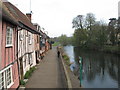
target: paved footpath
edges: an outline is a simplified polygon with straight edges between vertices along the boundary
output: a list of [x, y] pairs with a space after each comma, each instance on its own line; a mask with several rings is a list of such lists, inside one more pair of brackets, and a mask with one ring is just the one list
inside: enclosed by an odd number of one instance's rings
[[27, 83], [25, 87], [26, 88], [66, 88], [66, 83], [63, 69], [62, 68], [61, 61], [59, 60], [62, 60], [58, 58], [57, 55], [56, 47], [53, 47], [53, 49], [48, 51], [45, 56], [43, 60], [41, 61], [39, 65], [37, 65], [37, 69], [35, 70], [30, 78]]

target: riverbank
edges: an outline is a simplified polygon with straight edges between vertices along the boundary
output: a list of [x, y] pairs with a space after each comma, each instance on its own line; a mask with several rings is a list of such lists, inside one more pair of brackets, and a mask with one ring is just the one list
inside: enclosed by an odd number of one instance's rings
[[107, 52], [108, 53], [119, 54], [120, 56], [120, 47], [116, 46], [110, 46], [106, 45], [101, 49], [99, 51]]
[[[70, 64], [71, 64], [69, 60], [69, 58], [67, 54], [66, 55], [62, 46], [60, 49], [61, 55], [61, 59], [63, 62], [64, 66], [66, 70], [65, 70], [67, 73], [66, 77], [68, 80], [67, 79], [68, 83], [68, 89], [69, 87], [74, 88], [82, 88], [80, 86], [80, 82], [77, 76], [74, 75], [70, 68]], [[82, 85], [82, 87], [83, 87], [83, 86]]]
[[109, 88], [107, 87], [112, 88], [118, 88], [118, 84], [119, 82], [118, 78], [119, 74], [118, 72], [120, 64], [120, 59], [119, 55], [109, 53], [105, 53], [101, 51], [101, 52], [94, 50], [84, 50], [79, 47], [69, 46], [65, 46], [64, 49], [65, 53], [69, 56], [70, 60], [70, 62], [75, 62], [69, 66], [71, 67], [70, 68], [76, 77], [79, 77], [79, 56], [82, 57], [83, 63], [83, 68], [82, 72], [83, 70], [82, 77], [83, 75], [82, 80], [82, 86], [85, 88]]
[[84, 50], [91, 50], [104, 52], [109, 53], [116, 54], [120, 55], [120, 46], [115, 46], [109, 45], [105, 45], [102, 47], [96, 46], [92, 47], [78, 46], [73, 46], [75, 47], [79, 47]]

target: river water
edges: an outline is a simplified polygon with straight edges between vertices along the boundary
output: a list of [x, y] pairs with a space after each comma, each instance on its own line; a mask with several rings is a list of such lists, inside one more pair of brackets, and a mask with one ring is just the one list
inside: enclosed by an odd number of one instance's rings
[[65, 46], [67, 47], [64, 47], [65, 52], [67, 53], [70, 58], [70, 62], [72, 63], [70, 67], [76, 77], [79, 77], [79, 56], [82, 57], [83, 62], [81, 63], [83, 64], [82, 67], [83, 67], [82, 74], [82, 86], [86, 88], [120, 88], [120, 57], [118, 55], [105, 53], [96, 51], [91, 51], [83, 50], [78, 47], [69, 46]]

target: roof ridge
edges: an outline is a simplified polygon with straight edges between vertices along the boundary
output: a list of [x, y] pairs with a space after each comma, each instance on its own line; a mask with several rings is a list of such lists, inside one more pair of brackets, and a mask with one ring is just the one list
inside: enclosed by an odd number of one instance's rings
[[3, 3], [4, 2], [0, 1], [0, 9], [1, 7], [0, 11], [1, 9], [2, 18], [5, 18], [3, 19], [8, 18], [5, 20], [9, 19], [8, 20], [12, 21], [17, 24], [17, 22], [13, 16], [14, 15], [10, 14], [9, 10], [7, 8]]
[[32, 22], [30, 22], [29, 18], [15, 6], [9, 2], [3, 2], [4, 4], [8, 9], [11, 15], [12, 13], [13, 17], [17, 19], [17, 21], [19, 21], [33, 30], [37, 31], [36, 30], [36, 29], [34, 25], [33, 26]]

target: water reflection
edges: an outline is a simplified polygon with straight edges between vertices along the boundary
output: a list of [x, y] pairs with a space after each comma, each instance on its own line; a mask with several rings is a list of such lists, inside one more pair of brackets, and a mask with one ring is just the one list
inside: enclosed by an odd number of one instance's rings
[[[83, 50], [78, 47], [74, 47], [73, 49], [74, 55], [73, 53], [75, 63], [73, 64], [74, 68], [72, 68], [75, 75], [78, 76], [79, 76], [79, 57], [80, 55], [83, 59], [83, 86], [85, 87], [92, 88], [96, 87], [94, 88], [116, 88], [120, 87], [120, 78], [118, 78], [120, 75], [120, 57], [117, 55], [100, 52], [94, 51], [87, 51]], [[66, 49], [69, 51], [67, 51], [68, 55], [70, 53], [70, 49]], [[73, 46], [70, 46], [66, 48], [72, 47]]]

